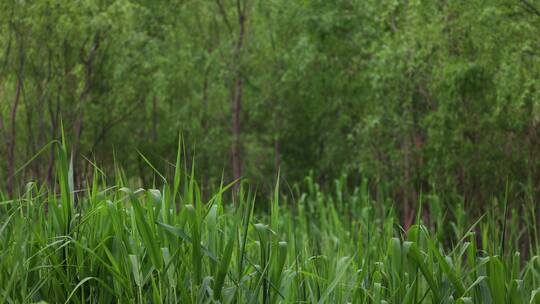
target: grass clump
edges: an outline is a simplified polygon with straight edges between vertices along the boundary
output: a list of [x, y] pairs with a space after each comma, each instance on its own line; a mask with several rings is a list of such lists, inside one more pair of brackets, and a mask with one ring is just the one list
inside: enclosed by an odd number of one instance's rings
[[[444, 214], [433, 215], [446, 223], [437, 222], [428, 227], [419, 220], [405, 232], [399, 225], [392, 203], [375, 203], [364, 186], [348, 192], [338, 182], [336, 195], [322, 192], [312, 180], [306, 178], [307, 187], [297, 187], [297, 201], [288, 201], [280, 195], [278, 185], [269, 205], [269, 212], [257, 211], [255, 195], [244, 188], [240, 189], [236, 202], [229, 202], [230, 185], [220, 186], [205, 202], [192, 173], [180, 170], [180, 158], [172, 184], [166, 183], [159, 189], [130, 189], [120, 176], [114, 186], [107, 186], [97, 169], [85, 192], [75, 194], [65, 149], [59, 150], [58, 189], [49, 189], [30, 183], [20, 197], [2, 202], [0, 220], [0, 303], [189, 303], [513, 303], [540, 303], [540, 252], [534, 224], [527, 226], [526, 232], [515, 232], [508, 226], [504, 243], [501, 228], [504, 215], [488, 214], [474, 223], [466, 224], [464, 210], [456, 210], [457, 218], [444, 220]], [[529, 240], [526, 254], [521, 255], [517, 250], [521, 240]], [[510, 209], [507, 216], [513, 221], [512, 213]]]

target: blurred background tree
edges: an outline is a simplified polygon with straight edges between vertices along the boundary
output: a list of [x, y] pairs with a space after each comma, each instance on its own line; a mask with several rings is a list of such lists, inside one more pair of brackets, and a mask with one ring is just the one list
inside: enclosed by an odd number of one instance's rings
[[54, 153], [46, 150], [20, 172], [16, 171], [51, 141], [60, 138], [62, 124], [72, 150], [76, 180], [80, 188], [91, 173], [93, 160], [107, 173], [120, 166], [132, 183], [149, 186], [155, 181], [140, 153], [165, 175], [173, 171], [178, 132], [183, 133], [189, 163], [195, 157], [200, 181], [218, 184], [223, 173], [227, 182], [241, 176], [264, 191], [271, 189], [279, 167], [286, 182], [300, 181], [311, 172], [322, 186], [332, 186], [333, 180], [345, 174], [352, 185], [367, 179], [373, 192], [388, 195], [399, 201], [403, 220], [410, 221], [422, 193], [437, 193], [451, 201], [463, 201], [473, 208], [487, 203], [488, 197], [504, 195], [508, 180], [512, 199], [523, 199], [526, 192], [538, 197], [540, 182], [540, 2], [536, 0], [369, 1], [350, 0], [328, 1], [243, 0], [167, 1], [131, 0], [37, 1], [1, 0], [0, 5], [0, 136], [4, 144], [0, 146], [0, 187], [12, 195], [29, 179], [53, 183]]

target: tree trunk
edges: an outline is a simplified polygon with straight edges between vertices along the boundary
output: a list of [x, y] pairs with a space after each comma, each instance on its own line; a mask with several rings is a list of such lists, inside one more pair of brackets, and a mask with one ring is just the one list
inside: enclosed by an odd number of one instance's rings
[[23, 68], [24, 64], [23, 45], [21, 40], [20, 42], [19, 61], [19, 65], [17, 75], [17, 79], [15, 96], [13, 104], [11, 109], [10, 116], [9, 134], [8, 134], [6, 139], [7, 151], [7, 194], [12, 198], [14, 190], [15, 170], [15, 157], [16, 135], [16, 122], [18, 106], [19, 105], [23, 82]]
[[[94, 42], [87, 56], [82, 59], [85, 66], [85, 84], [83, 89], [79, 96], [79, 108], [77, 114], [75, 126], [75, 138], [72, 150], [72, 163], [75, 173], [74, 177], [76, 186], [79, 188], [83, 186], [82, 175], [82, 167], [78, 169], [77, 163], [81, 142], [81, 138], [84, 122], [84, 109], [86, 102], [89, 97], [92, 86], [92, 80], [95, 56], [100, 45], [100, 35], [98, 32], [94, 38]], [[81, 49], [81, 55], [83, 52]]]
[[411, 175], [411, 150], [408, 139], [408, 136], [405, 137], [403, 145], [404, 165], [404, 180], [403, 193], [404, 191], [403, 200], [403, 208], [402, 219], [403, 225], [406, 231], [411, 226], [414, 220], [414, 215], [413, 204], [414, 202], [412, 198], [413, 196], [411, 184], [412, 180]]
[[275, 174], [277, 177], [280, 171], [281, 164], [280, 145], [279, 137], [277, 135], [274, 141], [274, 162]]
[[[208, 109], [209, 96], [208, 94], [209, 84], [209, 68], [207, 68], [204, 75], [203, 85], [202, 100], [203, 107], [202, 116], [202, 121], [203, 135], [208, 143], [209, 118]], [[209, 177], [210, 159], [208, 153], [202, 153], [203, 178], [204, 184], [208, 184]], [[204, 196], [205, 190], [203, 187], [202, 192]], [[209, 51], [211, 54], [211, 49]]]
[[157, 140], [157, 98], [155, 94], [152, 99], [152, 141], [154, 144]]
[[232, 110], [232, 139], [231, 156], [233, 175], [234, 180], [237, 181], [234, 186], [235, 193], [238, 191], [240, 183], [238, 182], [242, 175], [241, 150], [241, 123], [240, 119], [242, 99], [242, 84], [243, 86], [241, 71], [241, 61], [242, 57], [241, 54], [244, 40], [246, 16], [246, 3], [242, 6], [240, 0], [237, 0], [237, 9], [239, 30], [237, 43], [236, 44], [234, 56], [234, 83], [231, 96]]
[[[235, 82], [235, 93], [232, 102], [232, 132], [233, 136], [231, 154], [232, 152], [232, 161], [233, 177], [235, 181], [241, 178], [242, 174], [240, 147], [241, 141], [240, 143], [241, 130], [240, 119], [242, 91], [242, 80], [238, 77]], [[235, 183], [235, 189], [237, 190], [240, 183]]]
[[[56, 99], [56, 106], [53, 107], [52, 97], [48, 97], [48, 105], [49, 115], [51, 122], [50, 135], [50, 139], [53, 140], [57, 139], [57, 132], [59, 123], [60, 109], [60, 93], [62, 88], [59, 84]], [[52, 147], [50, 150], [50, 155], [48, 167], [47, 172], [47, 182], [51, 187], [53, 183], [53, 174], [55, 163], [55, 152]]]

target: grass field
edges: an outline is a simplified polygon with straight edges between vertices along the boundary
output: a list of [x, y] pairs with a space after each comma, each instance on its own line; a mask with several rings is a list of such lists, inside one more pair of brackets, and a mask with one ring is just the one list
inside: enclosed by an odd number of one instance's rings
[[294, 199], [284, 199], [277, 186], [274, 196], [266, 200], [243, 188], [236, 202], [231, 202], [230, 185], [218, 186], [209, 200], [203, 201], [191, 169], [183, 170], [179, 156], [174, 179], [159, 189], [129, 189], [125, 184], [125, 178], [119, 172], [114, 185], [106, 185], [97, 169], [87, 189], [75, 195], [65, 148], [60, 147], [56, 190], [30, 183], [23, 194], [13, 200], [4, 197], [0, 210], [0, 303], [335, 303], [540, 303], [540, 246], [535, 221], [537, 216], [534, 203], [520, 211], [505, 207], [507, 202], [495, 202], [492, 211], [478, 218], [471, 218], [463, 208], [443, 211], [436, 208], [436, 199], [432, 199], [432, 224], [424, 225], [419, 220], [405, 232], [400, 226], [391, 201], [372, 200], [366, 187], [348, 189], [338, 180], [334, 191], [323, 192], [308, 178], [303, 185], [292, 190]]

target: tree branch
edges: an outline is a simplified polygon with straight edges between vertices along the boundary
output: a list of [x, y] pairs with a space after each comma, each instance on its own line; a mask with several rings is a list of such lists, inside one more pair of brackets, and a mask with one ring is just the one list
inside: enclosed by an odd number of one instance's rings
[[95, 147], [104, 139], [106, 134], [116, 125], [121, 122], [126, 118], [130, 116], [144, 100], [142, 97], [138, 102], [137, 102], [130, 108], [117, 118], [106, 123], [102, 129], [92, 145], [92, 147], [91, 151], [95, 150]]
[[232, 35], [232, 27], [229, 21], [225, 10], [220, 0], [215, 0], [217, 5], [218, 5], [219, 10], [225, 23], [227, 28], [228, 28], [230, 34]]
[[540, 17], [540, 10], [537, 8], [531, 3], [526, 0], [520, 0], [520, 1], [525, 7], [528, 11]]

